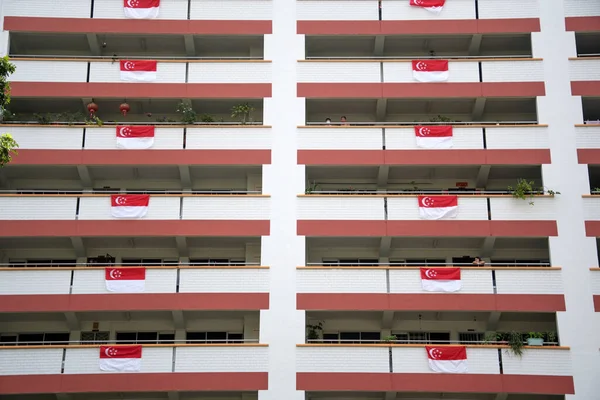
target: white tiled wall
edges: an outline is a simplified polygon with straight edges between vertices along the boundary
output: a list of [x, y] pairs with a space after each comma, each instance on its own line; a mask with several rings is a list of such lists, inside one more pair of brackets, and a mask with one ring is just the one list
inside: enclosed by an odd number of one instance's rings
[[193, 0], [191, 4], [190, 17], [193, 20], [272, 20], [272, 4], [274, 0]]
[[383, 20], [436, 20], [475, 19], [475, 4], [474, 0], [457, 0], [447, 1], [442, 12], [438, 15], [432, 13], [422, 8], [418, 7], [410, 6], [408, 1], [383, 0]]
[[203, 62], [197, 63], [189, 62], [188, 83], [272, 83], [272, 64], [269, 62], [236, 63], [228, 62]]
[[584, 198], [582, 199], [583, 203], [583, 208], [584, 216], [585, 220], [596, 221], [600, 220], [600, 196], [595, 197]]
[[44, 197], [0, 197], [0, 210], [2, 210], [2, 219], [19, 220], [71, 220], [75, 219], [77, 197], [56, 197], [52, 198]]
[[[115, 218], [111, 216], [111, 200], [110, 196], [103, 197], [82, 197], [80, 201], [79, 216], [79, 220], [108, 220], [112, 219], [116, 220], [122, 218]], [[146, 216], [141, 219], [150, 220], [166, 220], [179, 219], [180, 205], [180, 197], [167, 197], [151, 196], [149, 202], [148, 211]]]
[[[109, 82], [120, 83], [126, 83], [137, 84], [134, 82], [125, 82], [120, 80], [120, 65], [119, 60], [115, 62], [92, 62], [90, 65], [90, 70], [89, 81], [99, 83]], [[169, 63], [165, 62], [159, 62], [157, 65], [157, 79], [154, 83], [185, 83], [185, 77], [186, 63], [182, 62], [173, 62]]]
[[[102, 0], [94, 2], [94, 18], [115, 19], [124, 19], [123, 2], [122, 0]], [[161, 0], [160, 5], [160, 11], [158, 19], [187, 19], [188, 4], [188, 0]]]
[[564, 0], [564, 11], [566, 17], [571, 17], [600, 16], [600, 2], [593, 0]]
[[535, 127], [513, 127], [491, 128], [486, 128], [486, 144], [488, 149], [547, 149], [550, 147], [549, 142], [548, 127]]
[[580, 127], [575, 127], [575, 137], [577, 145], [577, 148], [596, 149], [600, 149], [600, 125], [596, 126]]
[[271, 149], [271, 138], [272, 130], [268, 128], [230, 128], [225, 127], [221, 128], [187, 128], [186, 135], [186, 149]]
[[[493, 286], [491, 270], [461, 270], [462, 289], [456, 293], [466, 294], [493, 294]], [[431, 293], [423, 291], [419, 269], [400, 269], [396, 270], [390, 270], [390, 293]]]
[[[106, 289], [105, 276], [105, 269], [92, 269], [88, 270], [74, 270], [72, 294], [112, 294]], [[146, 269], [145, 289], [144, 293], [175, 293], [177, 282], [177, 269]]]
[[525, 349], [521, 358], [505, 350], [502, 351], [503, 370], [504, 374], [513, 375], [539, 375], [562, 376], [569, 376], [573, 374], [571, 362], [571, 352], [567, 350], [535, 349]]
[[570, 81], [595, 81], [600, 80], [600, 59], [580, 59], [576, 60], [570, 60], [569, 63]]
[[529, 0], [525, 1], [519, 0], [507, 0], [503, 1], [491, 0], [478, 0], [479, 18], [482, 19], [525, 18], [535, 18], [540, 17], [539, 2], [545, 0]]
[[[427, 353], [425, 347], [392, 347], [393, 367], [394, 373], [436, 373], [429, 368]], [[469, 374], [499, 374], [498, 349], [467, 348], [467, 366]]]
[[[385, 82], [400, 83], [411, 83], [415, 82], [413, 75], [412, 66], [412, 62], [387, 62], [383, 64], [383, 74]], [[479, 67], [477, 62], [449, 62], [449, 77], [448, 82], [479, 82]], [[400, 1], [398, 4], [402, 4]], [[450, 5], [452, 2], [448, 2]]]
[[297, 199], [298, 209], [298, 220], [384, 220], [384, 198], [367, 198], [345, 197], [339, 197], [300, 197]]
[[47, 127], [31, 126], [33, 127], [10, 127], [10, 133], [19, 145], [19, 149], [52, 149], [73, 150], [82, 148], [83, 140], [83, 128]]
[[[428, 150], [416, 146], [415, 128], [386, 128], [385, 133], [385, 137], [386, 149], [391, 150]], [[452, 149], [483, 149], [483, 133], [481, 128], [461, 128], [453, 127]]]
[[[50, 17], [54, 17], [59, 16], [63, 18], [89, 18], [91, 11], [91, 0], [62, 0], [58, 2], [54, 2], [50, 8], [46, 0], [1, 0], [0, 5], [4, 16]], [[114, 3], [118, 0], [112, 0]], [[123, 3], [121, 1], [121, 8]]]
[[543, 61], [485, 61], [481, 63], [482, 65], [482, 78], [483, 82], [544, 82], [544, 74]]
[[376, 1], [370, 0], [339, 0], [333, 1], [311, 0], [298, 0], [296, 3], [296, 13], [298, 21], [307, 20], [378, 20], [379, 16], [378, 5]]
[[0, 375], [34, 375], [57, 374], [61, 374], [61, 368], [63, 352], [63, 348], [33, 349], [12, 349], [9, 347], [0, 347]]
[[266, 220], [270, 219], [270, 198], [266, 197], [184, 197], [183, 202], [182, 219], [187, 220]]
[[308, 128], [298, 129], [298, 149], [305, 150], [383, 150], [383, 134], [381, 128], [332, 128], [324, 127], [322, 128]]
[[6, 270], [0, 271], [0, 295], [14, 295], [37, 294], [68, 294], [70, 288], [71, 270], [63, 270], [59, 268], [52, 270], [35, 270], [34, 268], [24, 269], [15, 268], [12, 270]]
[[87, 62], [61, 61], [32, 61], [16, 60], [12, 62], [16, 65], [16, 72], [10, 76], [10, 80], [14, 82], [86, 82], [87, 76]]
[[297, 269], [297, 293], [387, 293], [386, 282], [386, 270], [379, 269]]
[[592, 293], [596, 295], [600, 295], [600, 271], [590, 271], [590, 282], [592, 289]]
[[[86, 129], [85, 142], [85, 149], [96, 149], [109, 150], [120, 149], [116, 144], [116, 127], [110, 127], [108, 128], [90, 128]], [[183, 149], [183, 128], [167, 128], [155, 127], [155, 133], [154, 144], [150, 149], [160, 150], [165, 149]]]
[[355, 347], [333, 346], [331, 347], [296, 347], [296, 371], [301, 373], [304, 372], [321, 372], [325, 373], [342, 372], [390, 373], [388, 347]]
[[253, 347], [247, 346], [241, 347], [231, 346], [202, 346], [198, 347], [181, 347], [176, 349], [175, 372], [268, 372], [269, 347], [260, 346]]
[[[99, 347], [92, 348], [70, 348], [66, 350], [66, 355], [64, 365], [64, 374], [110, 374], [115, 372], [99, 370]], [[173, 347], [143, 347], [142, 352], [141, 370], [138, 372], [128, 372], [131, 373], [164, 373], [173, 371]]]
[[[388, 198], [388, 220], [421, 220], [419, 213], [418, 200], [416, 196], [414, 197], [392, 197]], [[462, 197], [458, 199], [458, 217], [447, 220], [488, 220], [488, 215], [486, 198], [468, 198]]]
[[[297, 70], [297, 81], [300, 83], [312, 82], [317, 83], [381, 83], [380, 63], [376, 62], [299, 62]], [[410, 63], [401, 63], [408, 65], [410, 70]], [[304, 1], [298, 1], [299, 5]]]
[[543, 268], [539, 268], [539, 270], [496, 270], [495, 274], [496, 278], [497, 294], [564, 294], [562, 282], [562, 270], [547, 270]]
[[554, 198], [548, 197], [540, 198], [542, 197], [533, 198], [534, 205], [529, 205], [529, 199], [524, 200], [511, 197], [503, 197], [499, 198], [490, 198], [491, 214], [493, 220], [556, 220], [556, 202]]
[[269, 269], [181, 269], [180, 274], [179, 291], [182, 293], [264, 293], [269, 292]]

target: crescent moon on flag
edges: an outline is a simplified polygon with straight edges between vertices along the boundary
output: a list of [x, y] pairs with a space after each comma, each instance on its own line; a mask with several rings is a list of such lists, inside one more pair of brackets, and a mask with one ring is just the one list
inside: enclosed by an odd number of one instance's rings
[[426, 69], [427, 65], [423, 62], [419, 62], [416, 64], [416, 68], [420, 71], [422, 71]]
[[429, 134], [430, 132], [430, 130], [429, 129], [425, 127], [423, 127], [419, 128], [419, 132], [418, 130], [420, 136], [425, 136]]
[[118, 205], [122, 205], [126, 204], [126, 200], [123, 196], [119, 196], [115, 199], [115, 203]]
[[426, 198], [423, 198], [422, 203], [427, 207], [428, 207], [432, 206], [434, 202], [432, 198], [428, 197], [424, 197]]
[[112, 358], [111, 351], [114, 348], [110, 347], [107, 347], [104, 352], [106, 356]]
[[433, 348], [428, 351], [431, 358], [433, 359], [437, 359], [436, 355], [434, 354], [435, 350], [438, 350], [435, 348]]
[[127, 4], [129, 8], [133, 8], [134, 7], [133, 0], [127, 0]]
[[117, 270], [113, 269], [109, 272], [109, 277], [110, 275], [111, 279], [118, 279], [117, 275], [116, 277], [115, 274], [116, 271]]
[[122, 127], [121, 129], [120, 127], [119, 135], [123, 137], [126, 137], [130, 135], [130, 129], [126, 127]]
[[[132, 62], [128, 61], [124, 63], [124, 65], [125, 69], [129, 71], [133, 69], [135, 66], [136, 65]], [[132, 0], [128, 0], [130, 1]]]
[[432, 271], [431, 269], [427, 269], [425, 272], [425, 275], [429, 278], [433, 278], [434, 276], [432, 273], [431, 275]]

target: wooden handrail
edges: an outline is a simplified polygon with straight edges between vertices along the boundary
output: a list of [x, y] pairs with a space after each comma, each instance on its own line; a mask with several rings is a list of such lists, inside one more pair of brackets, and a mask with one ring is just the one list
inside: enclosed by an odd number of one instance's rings
[[362, 266], [297, 266], [296, 270], [331, 270], [335, 269], [352, 270], [420, 270], [420, 268], [437, 268], [452, 267], [459, 268], [462, 270], [542, 270], [546, 271], [551, 270], [562, 270], [562, 267], [547, 267], [543, 266], [535, 267], [521, 267], [517, 266], [513, 267], [497, 266], [469, 267], [471, 266], [440, 266], [436, 267], [418, 266]]
[[[72, 271], [95, 270], [103, 270], [107, 268], [128, 268], [132, 267], [134, 268], [137, 266], [106, 265], [108, 266], [66, 266], [44, 267], [28, 267], [25, 265], [17, 267], [0, 267], [0, 271], [46, 271], [50, 270], [55, 271], [74, 270]], [[267, 270], [271, 268], [268, 266], [200, 266], [178, 265], [171, 266], [140, 266], [147, 269], [193, 269], [214, 269], [235, 270], [239, 269], [254, 270]]]
[[[373, 194], [362, 192], [358, 194], [298, 194], [297, 197], [340, 197], [365, 198], [402, 197], [408, 197], [412, 198], [423, 195], [429, 195], [433, 196], [438, 195], [448, 195], [466, 198], [476, 197], [477, 198], [500, 198], [513, 197], [513, 194], [459, 194], [448, 191], [447, 194], [438, 193], [412, 194]], [[533, 194], [528, 197], [554, 197], [554, 195], [546, 194]], [[414, 190], [417, 192], [420, 190]]]
[[[75, 344], [53, 345], [42, 345], [20, 346], [21, 345], [13, 346], [0, 346], [0, 350], [27, 349], [49, 349], [64, 348], [68, 349], [77, 348], [98, 348], [101, 346], [109, 346], [113, 347], [123, 346], [123, 344], [115, 344], [107, 343], [105, 344]], [[139, 344], [143, 347], [217, 347], [268, 347], [268, 344], [256, 343], [233, 343], [211, 344], [191, 344]]]
[[[29, 124], [4, 124], [0, 123], [0, 127], [4, 127], [8, 128], [12, 127], [57, 128], [80, 128], [78, 129], [87, 128], [112, 128], [118, 125], [126, 125], [126, 122], [116, 123], [106, 123], [106, 121], [102, 127], [95, 125], [86, 125], [82, 121], [72, 125], [64, 124], [37, 124], [33, 123]], [[270, 129], [273, 126], [267, 125], [226, 125], [222, 124], [208, 125], [182, 125], [176, 124], [172, 125], [166, 124], [158, 124], [156, 125], [150, 122], [145, 125], [154, 126], [158, 128], [198, 128], [202, 129], [215, 128], [219, 129], [234, 128], [236, 129], [241, 128], [247, 129], [266, 128]]]
[[592, 56], [590, 57], [570, 57], [567, 59], [572, 60], [600, 60], [600, 57], [598, 56]]
[[[297, 128], [302, 129], [314, 129], [318, 128], [337, 129], [356, 129], [360, 128], [377, 129], [385, 128], [400, 129], [414, 129], [415, 125], [331, 125], [323, 123], [323, 125], [298, 125]], [[464, 125], [454, 125], [454, 128], [513, 128], [517, 127], [520, 128], [535, 128], [548, 127], [548, 124], [527, 124], [505, 125]], [[453, 125], [449, 122], [447, 123], [440, 123], [440, 125]], [[433, 127], [437, 125], [429, 125]]]
[[[413, 59], [406, 59], [405, 58], [399, 59], [387, 58], [379, 59], [375, 58], [371, 59], [366, 59], [360, 58], [354, 59], [350, 58], [344, 59], [299, 59], [298, 62], [339, 62], [337, 63], [346, 62], [386, 62], [405, 63], [409, 63], [415, 60], [419, 60], [420, 58], [415, 56]], [[527, 61], [543, 61], [543, 58], [467, 58], [456, 58], [448, 57], [447, 60], [451, 62], [484, 62], [491, 61], [489, 62], [514, 61], [520, 62]]]
[[[457, 346], [460, 344], [442, 344], [438, 345], [422, 344], [399, 344], [389, 343], [367, 344], [354, 344], [350, 343], [346, 344], [339, 344], [335, 343], [331, 344], [307, 343], [302, 344], [297, 344], [296, 347], [387, 347], [413, 347], [422, 348], [426, 346], [442, 347], [453, 346]], [[570, 350], [570, 347], [564, 346], [524, 346], [525, 349], [561, 350]], [[509, 345], [498, 345], [500, 344], [493, 345], [463, 345], [468, 348], [487, 348], [496, 349], [509, 348]]]
[[600, 271], [600, 267], [590, 267], [589, 269], [590, 271], [594, 271], [598, 272]]
[[600, 124], [575, 124], [575, 127], [582, 128], [590, 128], [595, 127], [600, 128]]
[[[270, 198], [270, 195], [262, 194], [197, 194], [189, 193], [175, 194], [147, 193], [152, 197], [212, 197], [210, 198], [218, 197], [229, 198], [233, 197], [256, 198]], [[111, 193], [105, 194], [101, 193], [65, 194], [52, 193], [44, 194], [31, 194], [27, 193], [23, 194], [13, 193], [0, 193], [0, 197], [107, 197], [113, 195], [118, 195], [121, 193]]]
[[[216, 59], [153, 59], [150, 57], [145, 59], [165, 63], [272, 63], [272, 60], [244, 59], [229, 59], [231, 60], [224, 59], [220, 60]], [[104, 62], [117, 63], [121, 60], [127, 60], [130, 58], [124, 57], [115, 57], [115, 59], [107, 58], [100, 59], [94, 58], [60, 58], [47, 57], [41, 58], [11, 57], [11, 61], [49, 61], [56, 62], [60, 61], [73, 62]], [[133, 61], [140, 61], [143, 59], [134, 58]]]

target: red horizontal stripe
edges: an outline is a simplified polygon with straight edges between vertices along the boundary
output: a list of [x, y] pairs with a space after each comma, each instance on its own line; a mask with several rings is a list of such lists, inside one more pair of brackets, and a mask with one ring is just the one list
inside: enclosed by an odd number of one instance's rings
[[415, 20], [391, 21], [297, 21], [297, 33], [311, 35], [391, 35], [440, 34], [463, 34], [506, 33], [527, 33], [540, 31], [540, 22], [538, 18], [519, 18], [514, 19], [444, 20], [435, 20], [419, 21]]
[[90, 237], [97, 237], [150, 236], [154, 237], [175, 236], [201, 237], [206, 236], [268, 236], [270, 232], [270, 221], [266, 220], [0, 220], [0, 237], [69, 237], [73, 236]]
[[571, 86], [572, 96], [600, 96], [600, 81], [571, 81]]
[[142, 388], [144, 392], [215, 391], [255, 391], [268, 389], [268, 372], [223, 373], [163, 373], [107, 374], [36, 375], [0, 376], [0, 395], [16, 394], [76, 393], [139, 392]]
[[118, 165], [126, 166], [133, 165], [137, 166], [144, 165], [162, 166], [193, 165], [262, 165], [271, 163], [271, 150], [162, 150], [51, 150], [25, 150], [18, 150], [18, 155], [13, 157], [12, 165], [87, 165], [91, 166]]
[[583, 164], [600, 164], [600, 149], [577, 149], [578, 159], [578, 163]]
[[448, 237], [485, 237], [489, 236], [500, 237], [546, 237], [557, 236], [557, 226], [556, 221], [473, 221], [447, 220], [433, 221], [417, 220], [413, 221], [407, 220], [392, 221], [330, 220], [297, 220], [297, 234], [301, 236], [327, 236], [344, 237], [348, 236], [369, 237], [381, 237], [385, 236], [400, 237], [435, 237], [439, 236]]
[[596, 312], [600, 312], [600, 295], [593, 295], [594, 307], [594, 308]]
[[269, 293], [174, 293], [118, 294], [113, 293], [109, 294], [73, 294], [41, 295], [0, 295], [0, 313], [51, 312], [64, 313], [62, 312], [129, 311], [169, 311], [173, 310], [194, 311], [201, 311], [260, 310], [269, 308]]
[[574, 386], [573, 377], [567, 376], [518, 375], [468, 374], [431, 374], [367, 373], [296, 373], [296, 389], [307, 391], [355, 391], [378, 392], [429, 392], [478, 393], [522, 393], [559, 395], [564, 394], [574, 394]]
[[512, 312], [548, 312], [565, 311], [564, 295], [517, 294], [456, 294], [452, 293], [436, 294], [383, 294], [355, 293], [342, 294], [338, 293], [297, 293], [297, 310], [317, 311], [321, 310], [332, 311], [434, 311], [438, 310], [451, 311], [489, 311]]
[[394, 98], [466, 98], [489, 97], [526, 97], [545, 96], [545, 82], [503, 82], [471, 83], [467, 82], [447, 83], [415, 83], [297, 83], [297, 96], [308, 98]]
[[271, 83], [237, 83], [223, 84], [185, 83], [88, 83], [83, 82], [77, 83], [49, 82], [11, 82], [11, 95], [15, 98], [23, 97], [28, 98], [93, 98], [97, 99], [106, 98], [146, 98], [179, 99], [184, 98], [195, 99], [206, 98], [210, 99], [223, 98], [238, 98], [243, 99], [271, 97]]
[[303, 165], [429, 165], [539, 165], [551, 163], [550, 149], [496, 150], [483, 149], [477, 150], [465, 150], [452, 149], [448, 150], [297, 150], [297, 163]]
[[162, 34], [197, 35], [263, 35], [272, 33], [272, 21], [264, 20], [140, 20], [126, 20], [126, 23], [121, 19], [58, 18], [34, 17], [4, 17], [4, 31], [33, 32], [76, 33], [102, 33], [151, 34], [158, 35]]
[[600, 31], [600, 16], [587, 16], [585, 17], [566, 17], [565, 19], [566, 31], [587, 32], [596, 32]]
[[586, 236], [591, 237], [600, 237], [600, 221], [585, 221], [586, 235]]

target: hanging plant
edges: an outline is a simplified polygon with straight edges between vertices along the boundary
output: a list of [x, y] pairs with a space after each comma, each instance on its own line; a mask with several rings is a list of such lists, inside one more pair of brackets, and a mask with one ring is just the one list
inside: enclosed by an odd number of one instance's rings
[[508, 186], [508, 191], [510, 191], [514, 198], [524, 200], [528, 200], [530, 205], [534, 205], [533, 197], [534, 193], [534, 181], [528, 181], [522, 178], [518, 178], [516, 187]]

